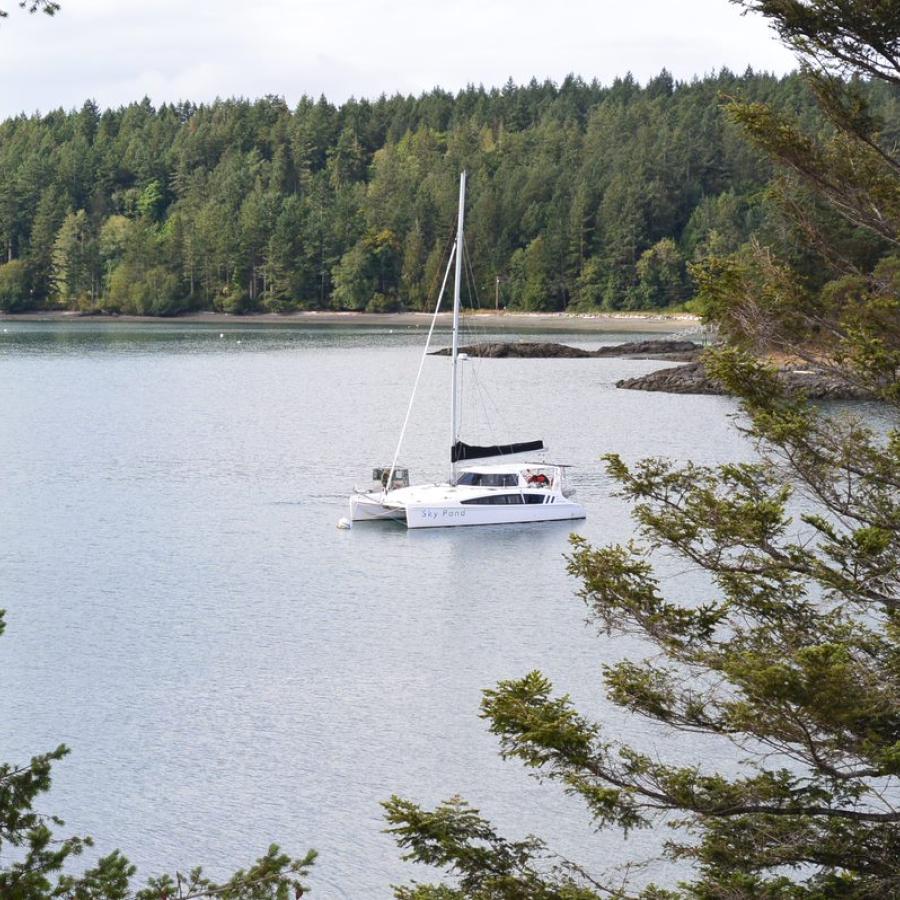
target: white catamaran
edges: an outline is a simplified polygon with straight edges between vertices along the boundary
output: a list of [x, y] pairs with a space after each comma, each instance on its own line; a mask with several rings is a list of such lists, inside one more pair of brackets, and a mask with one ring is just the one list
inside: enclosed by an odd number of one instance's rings
[[[572, 492], [565, 485], [565, 466], [542, 462], [543, 441], [535, 441], [476, 447], [459, 440], [459, 391], [458, 368], [460, 357], [458, 346], [463, 249], [463, 231], [466, 175], [463, 171], [460, 180], [457, 236], [444, 277], [416, 380], [417, 387], [439, 311], [451, 264], [455, 264], [452, 342], [451, 436], [451, 464], [449, 480], [445, 483], [409, 486], [408, 470], [397, 467], [397, 461], [412, 407], [411, 399], [392, 466], [373, 470], [374, 489], [367, 491], [356, 491], [350, 498], [351, 521], [396, 520], [411, 528], [441, 527], [553, 521], [585, 518], [585, 509], [572, 499]], [[466, 462], [507, 456], [526, 457], [525, 461], [470, 465]]]

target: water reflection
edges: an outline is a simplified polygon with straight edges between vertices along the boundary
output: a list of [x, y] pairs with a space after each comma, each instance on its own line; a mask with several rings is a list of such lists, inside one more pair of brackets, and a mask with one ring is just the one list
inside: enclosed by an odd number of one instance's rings
[[[370, 347], [375, 343], [382, 347], [423, 346], [428, 326], [404, 324], [377, 326], [289, 323], [267, 324], [232, 322], [213, 324], [164, 320], [148, 323], [85, 318], [62, 322], [56, 321], [37, 322], [5, 321], [0, 329], [0, 355], [112, 353], [125, 354], [266, 352], [307, 348]], [[539, 329], [528, 329], [495, 331], [471, 324], [465, 331], [463, 340], [532, 340], [540, 338], [581, 346], [643, 339], [648, 336], [641, 332], [609, 334], [556, 330], [550, 337]], [[450, 345], [449, 329], [437, 327], [435, 347]]]

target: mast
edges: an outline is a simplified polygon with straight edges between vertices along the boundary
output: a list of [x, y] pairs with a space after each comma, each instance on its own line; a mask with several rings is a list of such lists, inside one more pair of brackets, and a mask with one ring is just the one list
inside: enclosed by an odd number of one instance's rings
[[456, 246], [452, 338], [452, 379], [451, 402], [451, 455], [450, 484], [456, 484], [456, 464], [453, 460], [453, 452], [459, 439], [458, 354], [458, 341], [461, 287], [463, 250], [463, 235], [466, 173], [464, 169], [460, 176], [458, 223]]

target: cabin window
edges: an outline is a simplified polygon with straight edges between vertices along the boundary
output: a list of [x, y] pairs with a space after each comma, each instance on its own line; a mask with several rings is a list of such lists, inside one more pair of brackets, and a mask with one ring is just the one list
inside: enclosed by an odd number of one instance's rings
[[458, 476], [457, 485], [492, 487], [516, 487], [518, 484], [518, 476], [514, 473], [491, 473], [465, 472]]
[[493, 494], [461, 501], [462, 505], [498, 505], [523, 504], [523, 498], [519, 492], [514, 494]]

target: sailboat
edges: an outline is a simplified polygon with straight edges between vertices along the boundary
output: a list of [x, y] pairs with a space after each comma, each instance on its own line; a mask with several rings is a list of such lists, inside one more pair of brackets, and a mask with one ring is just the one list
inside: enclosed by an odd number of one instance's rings
[[[585, 518], [585, 509], [574, 500], [565, 480], [566, 466], [543, 462], [544, 445], [540, 440], [482, 446], [469, 445], [460, 440], [460, 403], [459, 366], [463, 355], [459, 353], [459, 332], [466, 175], [463, 171], [460, 177], [457, 235], [448, 262], [416, 380], [418, 386], [452, 263], [455, 267], [452, 331], [451, 426], [450, 474], [447, 482], [410, 486], [407, 470], [396, 466], [415, 395], [415, 386], [392, 465], [388, 467], [373, 469], [373, 489], [354, 492], [349, 499], [351, 522], [395, 520], [411, 528], [427, 528], [555, 521]], [[505, 458], [503, 462], [484, 462]]]

